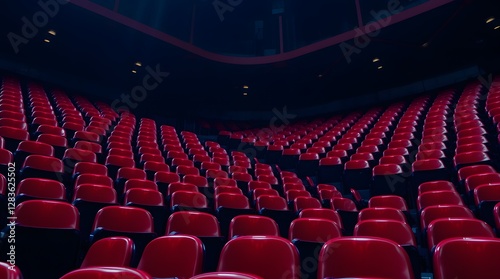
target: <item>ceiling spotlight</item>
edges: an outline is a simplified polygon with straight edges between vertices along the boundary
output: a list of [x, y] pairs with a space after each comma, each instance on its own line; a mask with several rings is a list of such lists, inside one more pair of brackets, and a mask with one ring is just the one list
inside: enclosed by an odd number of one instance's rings
[[247, 85], [243, 85], [243, 89], [248, 89], [250, 87]]
[[429, 44], [430, 43], [426, 42], [422, 44], [422, 47], [425, 48], [429, 46]]
[[494, 30], [496, 30], [500, 29], [500, 25], [495, 27], [494, 26]]
[[48, 34], [55, 36], [56, 35], [56, 31], [54, 30], [50, 30], [49, 29]]
[[135, 63], [136, 66], [141, 67], [142, 65], [142, 63], [138, 61], [138, 62]]
[[373, 61], [373, 63], [379, 62], [381, 60], [378, 58], [374, 58]]
[[50, 43], [50, 40], [48, 39], [44, 39], [45, 44], [46, 43]]
[[138, 72], [136, 70], [132, 70], [132, 73], [136, 74]]
[[494, 17], [491, 17], [486, 20], [486, 24], [493, 22], [495, 19]]
[[378, 66], [377, 70], [378, 69], [379, 70], [383, 69], [383, 66]]
[[319, 73], [318, 78], [322, 78], [323, 76], [324, 75], [320, 74]]
[[244, 91], [243, 96], [247, 96], [248, 94], [249, 93], [245, 92]]

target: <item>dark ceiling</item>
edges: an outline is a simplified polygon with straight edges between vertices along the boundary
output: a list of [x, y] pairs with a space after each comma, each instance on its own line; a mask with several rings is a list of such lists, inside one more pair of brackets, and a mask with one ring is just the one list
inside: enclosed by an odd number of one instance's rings
[[[38, 3], [62, 3], [64, 0], [12, 0], [0, 2], [0, 31], [3, 38], [0, 42], [0, 58], [4, 69], [42, 78], [48, 74], [55, 79], [50, 81], [93, 98], [97, 97], [111, 102], [121, 94], [129, 94], [134, 87], [142, 84], [147, 65], [170, 73], [157, 88], [147, 93], [148, 97], [137, 107], [138, 111], [170, 115], [182, 113], [188, 115], [200, 110], [269, 110], [275, 106], [305, 107], [406, 84], [471, 66], [477, 65], [489, 71], [498, 71], [500, 64], [500, 30], [493, 27], [500, 25], [500, 3], [496, 0], [481, 1], [457, 0], [382, 29], [352, 55], [350, 63], [345, 58], [340, 45], [336, 44], [304, 55], [278, 62], [249, 65], [215, 62], [84, 8], [86, 2], [99, 5], [103, 11], [109, 11], [130, 22], [137, 22], [212, 53], [236, 57], [271, 57], [282, 52], [289, 53], [352, 30], [359, 25], [355, 0], [140, 0], [74, 0], [74, 3], [57, 4], [59, 11], [37, 30], [35, 36], [20, 44], [16, 55], [7, 34], [15, 33], [21, 36], [25, 17], [30, 23], [42, 8]], [[367, 24], [373, 20], [373, 15], [396, 3], [407, 12], [433, 1], [402, 0], [359, 0], [362, 23]], [[214, 5], [222, 3], [222, 7], [231, 8], [219, 16]], [[356, 41], [350, 39], [344, 43], [356, 47]], [[57, 36], [48, 35], [48, 30], [56, 30]], [[498, 18], [487, 24], [486, 19], [492, 16]], [[142, 67], [133, 66], [136, 61], [141, 61]], [[380, 58], [380, 62], [371, 62], [376, 57]], [[243, 89], [243, 85], [249, 85], [249, 90]], [[280, 19], [282, 33], [280, 42]]]

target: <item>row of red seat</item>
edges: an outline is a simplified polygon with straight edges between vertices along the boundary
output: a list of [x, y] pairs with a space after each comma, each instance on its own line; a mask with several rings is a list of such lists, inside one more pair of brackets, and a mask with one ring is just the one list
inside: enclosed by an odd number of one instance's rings
[[[325, 121], [302, 122], [271, 134], [262, 135], [255, 131], [230, 134], [228, 145], [252, 144], [257, 147], [257, 159], [263, 158], [266, 164], [254, 163], [248, 155], [240, 151], [228, 152], [217, 143], [208, 141], [202, 144], [196, 134], [188, 132], [177, 133], [173, 127], [163, 126], [158, 130], [155, 122], [149, 119], [142, 119], [138, 122], [132, 114], [124, 113], [119, 116], [105, 110], [110, 108], [104, 104], [93, 105], [83, 98], [69, 99], [63, 92], [55, 92], [49, 99], [42, 89], [30, 84], [26, 103], [15, 103], [11, 97], [3, 107], [22, 109], [15, 112], [24, 116], [29, 137], [48, 135], [63, 138], [68, 141], [59, 154], [53, 150], [51, 156], [49, 147], [8, 136], [4, 142], [19, 149], [9, 161], [26, 161], [31, 155], [43, 159], [22, 169], [21, 176], [28, 184], [30, 176], [60, 179], [46, 163], [61, 161], [64, 187], [68, 190], [76, 185], [78, 194], [99, 196], [113, 204], [128, 191], [127, 203], [139, 207], [159, 205], [169, 199], [169, 207], [179, 206], [189, 210], [209, 208], [206, 190], [210, 189], [227, 202], [227, 208], [237, 210], [224, 212], [225, 216], [241, 215], [255, 202], [259, 210], [268, 211], [270, 218], [276, 212], [302, 213], [321, 211], [323, 206], [332, 208], [345, 215], [339, 217], [342, 230], [349, 218], [353, 219], [352, 233], [362, 235], [367, 226], [374, 225], [407, 230], [411, 223], [402, 207], [390, 214], [403, 215], [405, 220], [380, 221], [364, 221], [365, 216], [387, 210], [367, 210], [345, 198], [332, 186], [321, 188], [315, 181], [323, 166], [341, 166], [341, 182], [346, 182], [346, 171], [361, 169], [368, 170], [370, 184], [378, 176], [385, 176], [379, 181], [390, 187], [388, 174], [405, 174], [398, 172], [413, 162], [412, 177], [414, 195], [399, 194], [421, 209], [424, 221], [423, 230], [431, 225], [431, 209], [436, 210], [444, 217], [468, 217], [453, 215], [454, 210], [467, 212], [462, 205], [454, 205], [440, 194], [457, 197], [456, 190], [447, 187], [445, 182], [431, 182], [441, 178], [454, 181], [454, 176], [440, 176], [441, 172], [459, 169], [457, 183], [467, 190], [470, 197], [462, 202], [471, 202], [474, 193], [477, 200], [475, 205], [493, 216], [493, 205], [489, 210], [481, 205], [485, 200], [491, 203], [496, 194], [492, 185], [481, 185], [488, 180], [495, 182], [496, 174], [494, 168], [485, 169], [484, 164], [493, 164], [490, 156], [495, 156], [495, 146], [487, 132], [491, 131], [487, 122], [492, 116], [484, 113], [481, 86], [472, 84], [464, 90], [455, 106], [457, 93], [447, 92], [439, 95], [432, 103], [429, 95], [416, 100], [408, 107], [398, 103], [387, 109], [374, 109], [365, 114], [354, 113], [344, 118], [334, 117]], [[274, 147], [280, 146], [276, 168], [268, 156]], [[3, 127], [23, 130], [24, 126], [10, 127], [21, 124], [9, 120], [1, 122]], [[35, 117], [49, 118], [51, 107], [55, 121], [33, 121]], [[351, 182], [348, 188], [366, 189], [366, 184]], [[288, 217], [278, 214], [275, 222], [279, 225]], [[469, 217], [463, 223], [485, 224]], [[84, 127], [72, 130], [68, 123], [80, 124]], [[94, 171], [100, 172], [103, 177], [85, 175]], [[182, 197], [179, 204], [173, 196], [177, 191]], [[422, 182], [413, 177], [422, 170]], [[385, 188], [379, 185], [371, 194], [388, 194], [374, 191]], [[416, 191], [422, 188], [440, 191], [438, 196], [435, 191]], [[488, 103], [492, 110], [495, 102], [493, 97]], [[100, 196], [100, 190], [115, 194]], [[288, 169], [287, 162], [295, 172], [279, 171]], [[458, 228], [460, 222], [452, 219], [452, 224]], [[84, 185], [105, 183], [109, 186]], [[215, 168], [216, 173], [202, 173]], [[352, 175], [353, 180], [359, 176], [355, 171]], [[178, 171], [185, 166], [189, 171]], [[63, 156], [67, 152], [76, 156]], [[220, 201], [215, 199], [217, 210]], [[463, 231], [456, 228], [458, 236]], [[447, 119], [454, 119], [451, 126]], [[310, 186], [303, 186], [306, 179]], [[31, 111], [25, 114], [24, 107]]]

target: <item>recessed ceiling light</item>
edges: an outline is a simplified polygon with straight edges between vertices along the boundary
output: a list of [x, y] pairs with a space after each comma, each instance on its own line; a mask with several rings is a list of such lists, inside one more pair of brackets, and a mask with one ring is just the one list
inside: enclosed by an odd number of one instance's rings
[[250, 87], [247, 85], [243, 85], [243, 89], [248, 89]]
[[383, 68], [383, 66], [378, 66], [378, 70], [384, 69]]
[[48, 39], [44, 39], [45, 44], [46, 43], [50, 43], [50, 40]]
[[141, 67], [142, 65], [143, 64], [139, 61], [135, 63], [136, 66]]
[[132, 70], [132, 73], [136, 74], [138, 72], [136, 70]]
[[322, 78], [323, 76], [324, 75], [320, 74], [319, 73], [318, 78]]
[[378, 58], [374, 58], [373, 61], [375, 63], [380, 61], [380, 59]]
[[491, 17], [486, 20], [486, 24], [493, 22], [495, 19], [494, 17]]
[[55, 36], [56, 35], [56, 31], [54, 30], [50, 30], [47, 32], [51, 35]]
[[494, 26], [494, 30], [496, 30], [500, 29], [500, 25], [495, 27]]
[[245, 92], [244, 91], [243, 96], [247, 96], [249, 94]]
[[430, 43], [426, 42], [422, 44], [422, 47], [425, 48], [429, 46], [429, 44]]

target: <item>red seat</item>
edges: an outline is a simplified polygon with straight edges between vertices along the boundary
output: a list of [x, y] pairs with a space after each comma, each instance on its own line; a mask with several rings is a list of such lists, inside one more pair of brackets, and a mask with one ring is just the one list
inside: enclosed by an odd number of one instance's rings
[[98, 134], [92, 132], [84, 131], [76, 131], [73, 136], [73, 141], [75, 142], [80, 140], [85, 141], [100, 143], [100, 138]]
[[112, 267], [128, 267], [130, 264], [132, 255], [134, 248], [134, 243], [129, 237], [108, 237], [100, 240], [94, 243], [89, 249], [82, 263], [80, 268], [103, 266]]
[[63, 181], [64, 177], [64, 171], [63, 162], [56, 158], [47, 156], [37, 155], [29, 155], [25, 160], [21, 169], [21, 179], [27, 178], [34, 177], [51, 179], [59, 181]]
[[263, 181], [268, 183], [272, 185], [279, 185], [278, 180], [270, 171], [270, 174], [268, 175], [257, 175], [257, 181]]
[[[0, 276], [1, 278], [10, 279], [23, 279], [22, 274], [18, 267], [14, 265], [12, 265], [8, 263], [0, 262]], [[252, 279], [254, 277], [241, 277], [244, 278]], [[255, 277], [258, 278], [260, 277]]]
[[61, 279], [84, 279], [88, 278], [109, 279], [123, 278], [132, 279], [154, 279], [146, 273], [138, 270], [128, 268], [120, 267], [89, 267], [75, 270], [61, 277]]
[[153, 182], [148, 180], [143, 179], [139, 179], [131, 178], [133, 179], [129, 179], [125, 182], [124, 191], [123, 193], [126, 192], [131, 189], [148, 189], [156, 191], [158, 191], [157, 185]]
[[454, 185], [450, 181], [438, 180], [437, 181], [433, 181], [427, 182], [421, 184], [418, 189], [418, 193], [419, 195], [426, 192], [435, 191], [455, 191], [455, 189]]
[[414, 277], [409, 258], [403, 248], [393, 241], [374, 237], [347, 237], [343, 238], [336, 238], [329, 241], [322, 248], [319, 256], [318, 269], [318, 278], [385, 278], [414, 279]]
[[124, 184], [127, 180], [133, 179], [137, 179], [146, 180], [146, 175], [145, 171], [137, 168], [131, 167], [123, 167], [118, 170], [117, 175], [117, 177], [116, 175], [117, 180], [123, 180]]
[[256, 206], [259, 211], [263, 209], [264, 208], [271, 210], [284, 210], [284, 211], [288, 210], [288, 206], [285, 199], [281, 197], [278, 196], [262, 195], [257, 198]]
[[481, 207], [481, 202], [486, 202], [490, 201], [493, 202], [500, 201], [500, 183], [490, 183], [488, 184], [480, 185], [475, 188], [474, 191], [474, 201], [476, 206]]
[[472, 165], [474, 166], [469, 166], [461, 168], [458, 172], [458, 177], [459, 181], [461, 181], [465, 182], [465, 179], [470, 176], [475, 174], [490, 173], [494, 173], [496, 172], [494, 168], [488, 165]]
[[16, 128], [7, 126], [0, 126], [0, 136], [3, 137], [5, 143], [4, 144], [6, 149], [11, 150], [15, 150], [15, 149], [21, 141], [24, 141], [29, 140], [29, 134], [27, 130], [25, 129]]
[[24, 278], [57, 278], [77, 267], [75, 266], [80, 245], [81, 238], [79, 234], [79, 213], [76, 207], [68, 203], [59, 201], [37, 200], [29, 200], [18, 205], [15, 210], [16, 222], [16, 241], [15, 246], [17, 255], [15, 264], [23, 271]]
[[495, 183], [500, 183], [500, 173], [481, 173], [483, 174], [478, 174], [472, 175], [466, 178], [465, 183], [465, 189], [468, 193], [473, 194], [474, 189], [480, 185]]
[[148, 181], [149, 180], [154, 180], [155, 174], [158, 172], [168, 172], [170, 171], [170, 167], [166, 164], [162, 162], [145, 161], [143, 166], [143, 170], [146, 172]]
[[364, 236], [379, 237], [389, 239], [401, 245], [409, 245], [417, 247], [417, 243], [414, 235], [412, 230], [410, 226], [404, 222], [397, 221], [393, 220], [365, 220], [359, 222], [355, 227], [354, 232], [354, 236]]
[[119, 168], [125, 167], [130, 168], [134, 168], [135, 166], [135, 161], [130, 157], [121, 156], [115, 155], [108, 155], [106, 159], [105, 164], [106, 165], [108, 169], [108, 173], [111, 178], [116, 177]]
[[180, 182], [180, 177], [178, 174], [164, 171], [159, 171], [155, 173], [154, 177], [154, 181], [158, 186], [159, 191], [163, 193], [164, 195], [168, 195], [167, 193], [167, 189], [169, 184], [175, 182]]
[[[215, 188], [214, 195], [216, 196], [223, 193], [227, 193], [238, 194], [242, 195], [243, 194], [241, 190], [241, 189], [238, 188], [233, 186], [217, 186], [219, 187]], [[255, 191], [254, 194], [255, 196]]]
[[1, 148], [0, 149], [0, 164], [2, 172], [3, 173], [7, 173], [7, 169], [9, 164], [14, 162], [13, 158], [13, 154], [9, 150]]
[[293, 220], [290, 226], [289, 239], [291, 240], [295, 240], [313, 242], [327, 242], [328, 240], [342, 236], [341, 228], [337, 222], [328, 219], [318, 218], [311, 218], [299, 217], [301, 218]]
[[155, 237], [153, 217], [147, 210], [141, 208], [125, 206], [116, 206], [113, 205], [102, 208], [97, 212], [92, 229], [92, 233], [91, 244], [103, 238], [114, 236], [126, 236], [132, 239], [135, 245], [135, 256], [132, 260], [131, 266], [137, 265], [138, 258], [142, 255], [142, 252], [147, 244]]
[[153, 224], [151, 214], [146, 210], [139, 208], [119, 206], [108, 206], [101, 209], [96, 215], [93, 227], [94, 231], [99, 228], [106, 230], [121, 232], [150, 233], [153, 233]]
[[238, 209], [249, 209], [250, 205], [248, 200], [245, 196], [241, 194], [227, 193], [222, 193], [215, 196], [215, 208], [217, 209], [220, 207]]
[[189, 183], [175, 182], [173, 182], [169, 184], [168, 187], [166, 194], [169, 196], [173, 194], [174, 192], [179, 191], [185, 191], [198, 192], [198, 188], [196, 185]]
[[406, 160], [403, 155], [388, 155], [380, 158], [379, 163], [380, 165], [387, 164], [395, 164], [401, 166], [402, 166], [407, 163]]
[[[304, 185], [303, 185], [302, 181], [298, 182], [285, 182], [283, 184], [283, 190], [285, 193], [291, 190], [306, 190]], [[286, 178], [288, 179], [284, 179], [288, 181], [291, 179]]]
[[137, 268], [156, 278], [190, 278], [202, 272], [202, 266], [204, 250], [203, 244], [197, 237], [186, 235], [174, 235], [170, 236], [165, 236], [157, 238], [152, 241], [147, 245]]
[[184, 191], [180, 190], [173, 193], [171, 197], [170, 206], [172, 210], [193, 209], [200, 209], [208, 207], [208, 202], [206, 197], [202, 193], [196, 192]]
[[347, 198], [342, 198], [336, 197], [331, 199], [330, 204], [331, 208], [335, 210], [352, 211], [357, 211], [357, 209], [355, 203], [351, 200]]
[[71, 173], [73, 171], [74, 165], [78, 162], [89, 162], [96, 163], [97, 161], [97, 157], [95, 153], [91, 151], [87, 150], [72, 148], [68, 148], [64, 153], [63, 158], [62, 158], [65, 163], [66, 166], [71, 169]]
[[255, 190], [256, 189], [272, 189], [271, 184], [267, 182], [263, 181], [251, 181], [249, 182], [248, 183], [248, 187], [247, 192], [251, 192]]
[[445, 218], [441, 218], [432, 221], [427, 228], [428, 249], [431, 249], [442, 241], [446, 239], [457, 237], [489, 237], [494, 238], [495, 236], [490, 226], [486, 223], [480, 220], [469, 218], [465, 219]]
[[373, 180], [370, 187], [370, 192], [371, 196], [390, 195], [396, 195], [402, 197], [407, 197], [407, 187], [406, 178], [400, 165], [394, 164], [381, 165], [374, 166], [373, 171]]
[[51, 156], [49, 157], [54, 156], [54, 148], [50, 145], [45, 143], [33, 141], [24, 141], [20, 142], [16, 150], [14, 155], [15, 157], [16, 164], [20, 165], [24, 162], [25, 158], [29, 155], [38, 154], [36, 155]]
[[229, 239], [230, 239], [236, 236], [254, 235], [269, 236], [279, 236], [279, 229], [277, 223], [272, 219], [264, 216], [250, 215], [240, 215], [233, 218], [230, 223], [229, 230]]
[[196, 175], [185, 175], [183, 178], [183, 182], [186, 183], [190, 183], [195, 185], [198, 187], [208, 187], [208, 182], [206, 178], [202, 176]]
[[261, 277], [256, 275], [237, 272], [208, 272], [210, 273], [205, 273], [189, 278], [192, 279], [226, 279], [230, 278], [247, 279], [265, 279]]
[[168, 219], [167, 223], [166, 234], [172, 234], [172, 233], [193, 235], [200, 237], [218, 237], [221, 235], [220, 232], [219, 223], [215, 216], [207, 213], [190, 211], [184, 211], [182, 212], [176, 212], [171, 215]]
[[291, 242], [282, 238], [273, 236], [243, 236], [231, 240], [225, 245], [222, 251], [217, 271], [226, 271], [241, 272], [255, 274], [264, 278], [289, 278], [300, 279], [299, 258], [297, 251]]
[[299, 196], [294, 199], [294, 208], [296, 212], [299, 212], [304, 209], [311, 208], [322, 208], [322, 206], [319, 200], [315, 198], [311, 197]]
[[122, 148], [121, 147], [119, 148], [112, 148], [108, 150], [108, 155], [119, 156], [131, 158], [135, 157], [134, 156], [134, 154], [131, 150]]
[[491, 164], [491, 160], [489, 156], [485, 153], [481, 151], [469, 151], [471, 152], [466, 152], [457, 154], [454, 158], [454, 162], [455, 166], [458, 170], [464, 167], [474, 165], [487, 164], [485, 165]]
[[433, 260], [434, 266], [434, 275], [436, 279], [461, 278], [496, 278], [499, 271], [498, 262], [497, 260], [500, 255], [500, 240], [496, 239], [482, 238], [454, 238], [440, 242], [436, 247]]
[[394, 220], [400, 222], [405, 222], [407, 221], [405, 216], [401, 210], [396, 209], [392, 208], [380, 207], [369, 207], [371, 208], [366, 208], [361, 210], [358, 216], [358, 222], [360, 222], [366, 220]]
[[357, 190], [364, 190], [369, 189], [369, 185], [371, 184], [372, 178], [372, 171], [369, 164], [366, 160], [352, 160], [345, 163], [344, 168], [344, 172], [343, 176], [344, 182], [344, 187], [347, 187], [347, 189], [353, 188]]
[[326, 219], [335, 222], [342, 230], [342, 221], [340, 215], [335, 211], [330, 209], [322, 208], [310, 208], [302, 210], [299, 214], [299, 218], [313, 218]]
[[370, 198], [368, 205], [370, 207], [379, 207], [392, 208], [397, 209], [403, 211], [408, 211], [408, 208], [405, 201], [402, 197], [392, 195], [389, 195], [385, 196], [378, 196]]
[[426, 230], [430, 223], [436, 219], [445, 218], [474, 218], [474, 215], [471, 210], [463, 206], [459, 205], [436, 205], [432, 206], [429, 206], [423, 209], [421, 213], [420, 220], [420, 225], [422, 230]]
[[189, 175], [200, 175], [200, 173], [198, 169], [193, 166], [182, 165], [178, 165], [176, 168], [176, 173], [180, 175], [180, 176]]
[[90, 184], [103, 185], [111, 187], [113, 187], [113, 180], [109, 177], [105, 175], [91, 174], [82, 174], [77, 177], [77, 178], [75, 182], [75, 188], [80, 185], [83, 184]]
[[463, 201], [458, 193], [454, 191], [430, 191], [422, 194], [418, 196], [417, 201], [417, 210], [421, 210], [429, 206], [436, 205], [463, 205]]
[[216, 188], [220, 186], [224, 186], [237, 187], [237, 183], [236, 180], [229, 178], [215, 178], [214, 181], [214, 187]]
[[81, 174], [91, 174], [102, 175], [107, 176], [107, 170], [106, 166], [97, 163], [87, 162], [79, 162], [75, 164], [75, 165], [73, 173], [73, 176], [77, 176]]
[[64, 186], [61, 182], [53, 180], [36, 178], [27, 178], [21, 181], [20, 181], [16, 191], [16, 198], [18, 204], [26, 200], [33, 199], [40, 199], [57, 200], [66, 201], [66, 190]]

